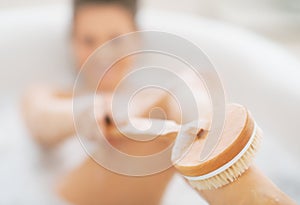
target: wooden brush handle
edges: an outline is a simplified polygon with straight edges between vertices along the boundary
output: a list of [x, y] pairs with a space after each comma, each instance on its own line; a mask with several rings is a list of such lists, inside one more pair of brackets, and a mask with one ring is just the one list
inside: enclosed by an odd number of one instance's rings
[[202, 190], [197, 192], [211, 205], [226, 205], [230, 204], [239, 205], [296, 205], [296, 203], [285, 194], [269, 179], [257, 168], [254, 166], [252, 166], [235, 181], [232, 183], [215, 190]]
[[[171, 140], [175, 140], [178, 134], [181, 130], [183, 125], [178, 125], [175, 121], [169, 120], [153, 119], [141, 118], [131, 118], [129, 123], [129, 121], [122, 123], [118, 126], [115, 125], [108, 127], [107, 132], [108, 134], [118, 136], [122, 136], [124, 135], [129, 138], [138, 141], [149, 141], [156, 138]], [[201, 120], [189, 123], [188, 126], [191, 129], [187, 130], [191, 132], [194, 131], [196, 135], [199, 130], [207, 131], [209, 128], [210, 122], [205, 119], [201, 119]]]

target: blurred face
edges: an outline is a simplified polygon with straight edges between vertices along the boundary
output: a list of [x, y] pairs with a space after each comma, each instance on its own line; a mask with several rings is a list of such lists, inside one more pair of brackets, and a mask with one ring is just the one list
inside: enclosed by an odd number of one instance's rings
[[[74, 21], [73, 42], [75, 55], [78, 69], [82, 66], [92, 52], [104, 43], [120, 35], [125, 34], [131, 32], [135, 30], [135, 25], [133, 17], [129, 11], [122, 7], [118, 5], [111, 4], [105, 5], [93, 4], [81, 6], [76, 12], [76, 15]], [[118, 62], [106, 75], [105, 80], [101, 84], [102, 88], [108, 90], [112, 89], [120, 80], [130, 65], [130, 61], [125, 59]], [[86, 77], [87, 82], [91, 82], [94, 75], [93, 70], [91, 70]]]

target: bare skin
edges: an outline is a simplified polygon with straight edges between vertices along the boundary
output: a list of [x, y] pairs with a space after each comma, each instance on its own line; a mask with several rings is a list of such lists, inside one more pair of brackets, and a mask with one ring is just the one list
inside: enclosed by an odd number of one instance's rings
[[[27, 90], [24, 95], [22, 105], [26, 124], [37, 141], [46, 146], [52, 146], [75, 134], [73, 119], [72, 104], [72, 91], [62, 91], [54, 87], [37, 85]], [[73, 48], [78, 71], [93, 51], [104, 43], [120, 35], [135, 31], [135, 23], [132, 14], [125, 9], [118, 5], [113, 4], [101, 5], [88, 4], [79, 8], [76, 12], [74, 19], [72, 41]], [[118, 72], [114, 69], [110, 72], [102, 83], [101, 90], [110, 93], [124, 75], [125, 72], [129, 70], [129, 60], [124, 60], [117, 64]], [[85, 82], [88, 87], [93, 87], [99, 80], [93, 78], [94, 74], [92, 70], [89, 72], [85, 73]]]
[[[149, 176], [137, 177], [120, 175], [107, 170], [98, 164], [90, 158], [81, 165], [70, 173], [66, 178], [62, 180], [58, 187], [58, 193], [65, 199], [77, 205], [91, 205], [104, 204], [117, 205], [121, 204], [128, 205], [140, 205], [138, 204], [153, 205], [160, 204], [164, 191], [175, 170], [171, 168], [163, 172]], [[136, 152], [145, 152], [141, 150], [137, 150], [135, 145], [134, 150]], [[147, 151], [154, 151], [155, 149], [151, 148]], [[127, 145], [127, 149], [133, 150]], [[162, 142], [160, 146], [164, 145]], [[156, 144], [156, 150], [158, 147]]]
[[[174, 169], [170, 169], [162, 173], [146, 177], [131, 177], [119, 175], [103, 168], [88, 157], [85, 162], [62, 179], [59, 184], [58, 191], [59, 195], [73, 204], [81, 205], [98, 204], [147, 204], [152, 205], [159, 204], [161, 198], [168, 183], [174, 172]], [[22, 105], [25, 121], [35, 140], [45, 147], [52, 147], [62, 142], [67, 138], [75, 135], [75, 129], [73, 120], [72, 103], [72, 93], [61, 91], [55, 88], [46, 86], [35, 86], [27, 91], [24, 96]], [[132, 15], [125, 9], [115, 4], [95, 5], [84, 5], [78, 9], [74, 20], [72, 40], [76, 59], [77, 67], [80, 68], [91, 53], [99, 46], [107, 41], [120, 35], [135, 31], [135, 24]], [[102, 99], [107, 105], [110, 100], [110, 93], [116, 85], [128, 70], [130, 64], [130, 60], [124, 60], [114, 66], [118, 69], [118, 73], [113, 68], [101, 85], [101, 90], [107, 93], [107, 97]], [[108, 135], [107, 138], [110, 142], [114, 146], [129, 153], [138, 154], [142, 154], [145, 150], [149, 153], [154, 153], [158, 150], [169, 144], [169, 142], [159, 142], [151, 143], [144, 147], [124, 141], [125, 142], [112, 141]], [[159, 99], [158, 101], [148, 103], [146, 108], [141, 107], [145, 103], [139, 103], [138, 109], [134, 110], [134, 115], [143, 116], [151, 106], [156, 106], [163, 107]], [[92, 87], [96, 84], [93, 78], [93, 72], [86, 73], [85, 79], [87, 87]], [[109, 112], [106, 107], [102, 107], [99, 115], [98, 126], [104, 126], [105, 120], [103, 114]]]
[[241, 176], [234, 182], [215, 190], [203, 190], [198, 192], [209, 204], [214, 205], [223, 205], [227, 204], [244, 205], [296, 205], [296, 203], [292, 200], [284, 193], [276, 187], [276, 185], [269, 179], [256, 167], [252, 166]]
[[[133, 205], [137, 204], [158, 205], [168, 183], [174, 172], [172, 168], [161, 173], [145, 177], [131, 177], [119, 175], [109, 171], [100, 166], [88, 157], [81, 165], [66, 176], [61, 182], [58, 187], [58, 192], [63, 198], [72, 203], [78, 205], [109, 204], [113, 205], [116, 204]], [[34, 138], [44, 146], [53, 146], [74, 135], [75, 131], [73, 120], [72, 103], [72, 96], [71, 92], [62, 92], [55, 88], [38, 86], [27, 91], [24, 96], [23, 101], [23, 109], [25, 121]], [[106, 41], [125, 33], [135, 31], [135, 26], [132, 15], [125, 9], [116, 5], [86, 5], [78, 10], [74, 20], [72, 40], [76, 59], [77, 67], [80, 68], [88, 57], [95, 49]], [[265, 204], [269, 205], [276, 204], [294, 204], [267, 179], [255, 168], [251, 168], [234, 183], [217, 190], [211, 191], [203, 191], [199, 192], [210, 204]], [[121, 142], [109, 141], [116, 147], [129, 153], [140, 154], [148, 154], [166, 146], [171, 142], [155, 142], [144, 147], [139, 145]], [[150, 107], [155, 105], [161, 107], [168, 113], [169, 119], [179, 122], [178, 113], [173, 108], [168, 100], [162, 97], [163, 101], [158, 101], [144, 107], [140, 106], [145, 104], [143, 100], [139, 101], [135, 115], [138, 116], [143, 116], [148, 113]], [[116, 72], [112, 71], [107, 78], [108, 80], [103, 82], [102, 89], [108, 93], [112, 90], [129, 68], [130, 62], [126, 60], [117, 65], [122, 71]], [[85, 75], [87, 86], [94, 86], [93, 72]], [[104, 126], [104, 119], [102, 114], [99, 118], [99, 126]], [[109, 98], [102, 101], [109, 101]], [[277, 198], [274, 199], [275, 194]]]
[[[77, 68], [81, 68], [84, 63], [91, 54], [100, 46], [112, 39], [124, 34], [135, 31], [136, 29], [135, 23], [132, 15], [125, 9], [118, 5], [111, 4], [103, 5], [95, 5], [86, 5], [79, 8], [74, 19], [73, 30], [73, 35], [72, 39]], [[106, 76], [102, 85], [102, 90], [111, 91], [121, 79], [128, 70], [131, 63], [130, 58], [126, 58], [111, 68]], [[95, 71], [91, 70], [85, 74], [85, 82], [88, 87], [94, 88], [99, 79], [94, 79]], [[115, 50], [110, 51], [113, 53], [118, 51], [118, 46]], [[106, 68], [101, 68], [97, 67], [97, 69], [104, 69]]]

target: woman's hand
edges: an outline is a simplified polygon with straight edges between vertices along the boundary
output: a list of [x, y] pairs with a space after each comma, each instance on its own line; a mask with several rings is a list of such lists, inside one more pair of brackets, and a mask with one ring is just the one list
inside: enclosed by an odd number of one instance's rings
[[77, 133], [79, 135], [90, 140], [98, 141], [101, 140], [101, 137], [107, 134], [107, 129], [112, 126], [113, 123], [111, 117], [111, 112], [109, 109], [109, 98], [104, 97], [97, 95], [90, 95], [86, 96], [82, 96], [76, 97], [74, 107], [75, 105], [74, 112], [74, 118], [75, 130]]

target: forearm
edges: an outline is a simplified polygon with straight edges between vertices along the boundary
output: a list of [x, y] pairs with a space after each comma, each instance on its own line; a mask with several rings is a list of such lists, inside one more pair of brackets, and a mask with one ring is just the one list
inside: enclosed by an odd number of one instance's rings
[[198, 191], [201, 196], [211, 205], [233, 204], [238, 205], [286, 205], [297, 205], [289, 197], [277, 188], [275, 184], [274, 184], [254, 166], [252, 166], [234, 182], [227, 185], [218, 189], [212, 190], [206, 190]]
[[62, 100], [56, 101], [50, 90], [43, 88], [35, 88], [28, 91], [25, 95], [22, 102], [22, 106], [23, 116], [26, 124], [30, 132], [36, 140], [47, 146], [53, 145], [74, 134], [74, 128], [72, 106], [72, 101], [67, 98], [62, 98]]

